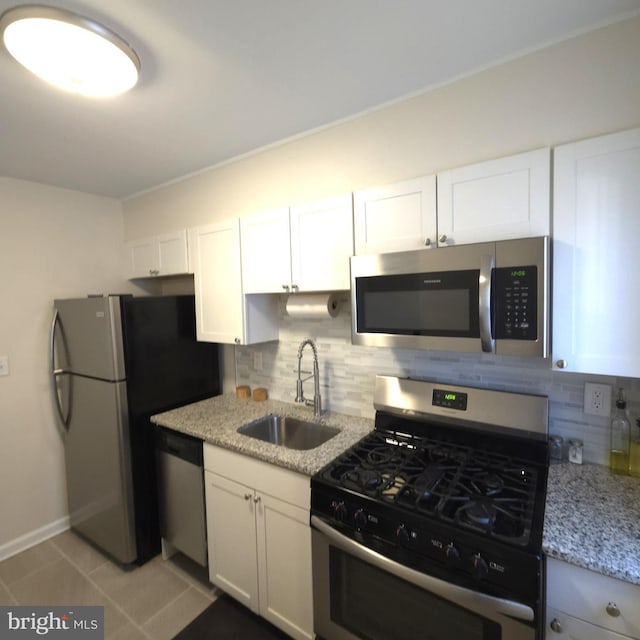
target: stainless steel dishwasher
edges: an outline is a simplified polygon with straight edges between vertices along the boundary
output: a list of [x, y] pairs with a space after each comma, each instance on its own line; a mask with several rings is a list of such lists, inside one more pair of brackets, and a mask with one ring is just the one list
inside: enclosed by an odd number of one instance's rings
[[156, 440], [156, 462], [158, 481], [158, 504], [160, 531], [162, 539], [201, 565], [207, 567], [207, 544], [206, 535], [202, 441], [194, 437], [168, 429], [158, 428]]

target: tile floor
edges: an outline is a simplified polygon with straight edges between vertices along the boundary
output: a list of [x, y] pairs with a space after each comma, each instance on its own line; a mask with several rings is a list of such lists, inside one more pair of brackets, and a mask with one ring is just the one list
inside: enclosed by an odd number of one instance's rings
[[12, 557], [0, 562], [0, 605], [103, 605], [105, 609], [105, 640], [169, 640], [216, 599], [218, 592], [208, 581], [205, 570], [179, 554], [166, 561], [160, 555], [140, 567], [125, 569], [117, 565], [69, 530]]

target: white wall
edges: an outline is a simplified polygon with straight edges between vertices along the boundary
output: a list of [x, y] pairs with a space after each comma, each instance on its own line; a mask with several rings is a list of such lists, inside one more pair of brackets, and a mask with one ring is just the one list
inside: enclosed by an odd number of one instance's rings
[[0, 489], [0, 559], [65, 526], [67, 514], [63, 450], [55, 422], [48, 377], [48, 335], [53, 300], [58, 297], [75, 297], [95, 293], [132, 292], [131, 286], [123, 279], [121, 271], [123, 230], [122, 207], [119, 201], [12, 179], [0, 176], [0, 354], [10, 357], [10, 376], [0, 378], [0, 468], [3, 474]]
[[188, 178], [124, 202], [126, 239], [237, 216], [422, 175], [480, 160], [637, 126], [640, 122], [640, 17], [603, 28], [467, 77], [380, 110]]

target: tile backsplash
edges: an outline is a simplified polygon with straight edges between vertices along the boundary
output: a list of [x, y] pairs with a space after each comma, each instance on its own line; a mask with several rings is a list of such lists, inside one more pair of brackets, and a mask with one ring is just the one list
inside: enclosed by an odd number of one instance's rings
[[[640, 380], [568, 373], [552, 371], [549, 362], [535, 359], [448, 352], [424, 351], [357, 346], [351, 344], [350, 331], [351, 316], [348, 300], [341, 301], [339, 315], [335, 318], [306, 320], [289, 317], [284, 309], [285, 296], [281, 300], [280, 341], [245, 347], [236, 347], [236, 384], [248, 384], [251, 388], [266, 387], [271, 398], [289, 402], [294, 402], [298, 366], [297, 353], [300, 342], [307, 337], [315, 339], [318, 351], [323, 408], [348, 415], [373, 417], [373, 382], [376, 374], [425, 379], [446, 383], [544, 395], [549, 397], [549, 431], [567, 438], [578, 438], [584, 441], [584, 460], [607, 465], [609, 442], [609, 419], [585, 414], [583, 410], [584, 382], [596, 382], [611, 385], [614, 398], [616, 387], [625, 387], [632, 426], [640, 415]], [[312, 351], [307, 348], [303, 353], [302, 370], [310, 373], [312, 369]], [[313, 398], [313, 380], [304, 383], [305, 397]], [[253, 366], [261, 362], [262, 369]]]

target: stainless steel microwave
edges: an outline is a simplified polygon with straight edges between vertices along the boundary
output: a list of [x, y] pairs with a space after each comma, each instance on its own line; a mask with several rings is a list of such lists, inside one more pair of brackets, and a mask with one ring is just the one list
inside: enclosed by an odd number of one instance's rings
[[375, 255], [351, 257], [352, 343], [362, 345], [414, 349], [425, 349], [490, 353], [502, 355], [548, 357], [550, 349], [549, 308], [550, 304], [549, 237], [538, 237]]

